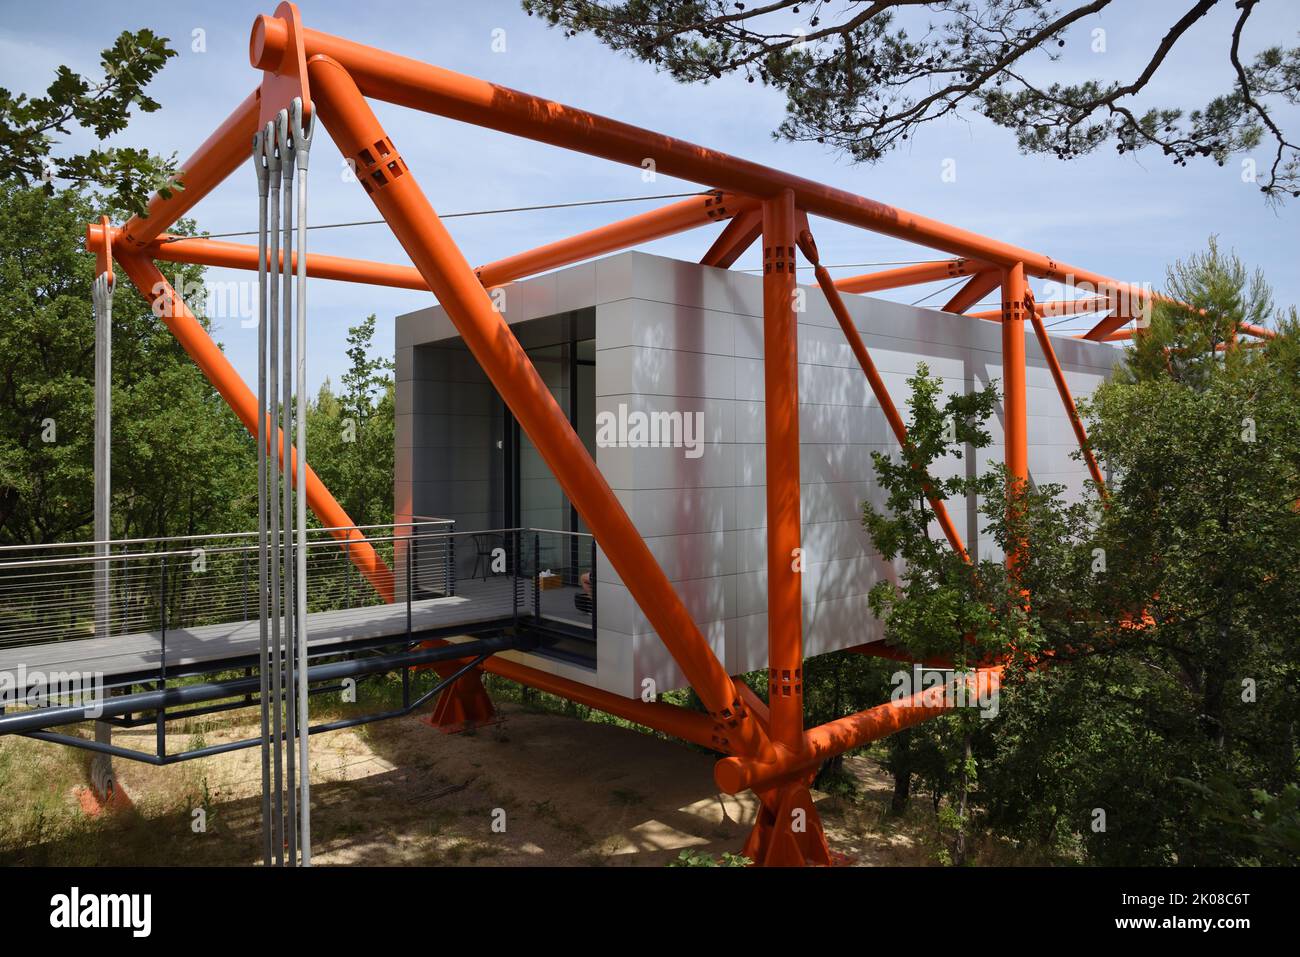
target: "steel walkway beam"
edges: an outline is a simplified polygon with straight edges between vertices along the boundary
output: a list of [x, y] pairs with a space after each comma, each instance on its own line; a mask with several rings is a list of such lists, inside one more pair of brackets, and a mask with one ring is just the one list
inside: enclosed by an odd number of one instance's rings
[[[196, 704], [260, 691], [260, 677], [252, 676], [220, 682], [207, 682], [110, 697], [83, 705], [66, 705], [39, 708], [14, 714], [0, 715], [0, 735], [28, 733], [85, 721], [143, 711], [155, 711], [171, 707]], [[396, 654], [321, 664], [310, 667], [306, 675], [309, 682], [332, 681], [430, 663], [459, 660], [502, 651], [526, 649], [535, 642], [531, 636], [504, 635]]]

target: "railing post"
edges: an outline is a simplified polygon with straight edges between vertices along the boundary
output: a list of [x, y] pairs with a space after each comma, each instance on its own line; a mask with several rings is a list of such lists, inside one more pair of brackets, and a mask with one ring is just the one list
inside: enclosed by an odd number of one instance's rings
[[520, 564], [520, 538], [518, 529], [513, 529], [509, 532], [511, 552], [509, 558], [510, 564], [512, 599], [512, 618], [517, 628], [519, 612]]
[[534, 530], [534, 565], [532, 570], [533, 588], [534, 619], [540, 622], [540, 593], [541, 589], [540, 582], [540, 532]]
[[165, 681], [166, 663], [167, 602], [167, 567], [166, 555], [160, 557], [160, 618], [161, 656], [160, 665], [162, 677]]
[[406, 628], [408, 641], [412, 632], [412, 561], [413, 537], [409, 533], [407, 537], [406, 562]]
[[445, 536], [445, 560], [446, 564], [445, 575], [445, 592], [448, 597], [455, 595], [455, 568], [454, 553], [455, 539], [450, 533]]
[[[167, 562], [165, 554], [160, 561], [160, 635], [161, 639], [160, 660], [160, 675], [158, 686], [160, 691], [165, 690], [166, 680], [166, 644], [167, 622]], [[160, 758], [166, 755], [165, 714], [165, 707], [160, 706], [156, 713], [156, 752]]]

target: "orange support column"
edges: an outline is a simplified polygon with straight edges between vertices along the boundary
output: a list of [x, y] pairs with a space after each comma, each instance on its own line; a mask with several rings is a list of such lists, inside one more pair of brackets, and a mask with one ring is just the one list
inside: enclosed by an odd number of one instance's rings
[[[432, 713], [420, 719], [431, 726], [447, 734], [457, 733], [501, 721], [481, 680], [481, 671], [477, 667], [467, 672], [439, 694]], [[442, 680], [449, 678], [466, 664], [468, 660], [436, 662], [431, 666]]]
[[[1026, 363], [1024, 323], [1031, 308], [1024, 264], [1018, 263], [1002, 273], [1002, 329], [1004, 432], [1005, 463], [1008, 472], [1009, 494], [1014, 495], [1027, 489], [1029, 480], [1028, 459]], [[1015, 565], [1014, 550], [1007, 558], [1008, 566]]]
[[[804, 750], [803, 718], [802, 573], [804, 558], [801, 546], [798, 357], [795, 254], [797, 221], [793, 192], [785, 190], [762, 204], [767, 541], [770, 734], [776, 744], [796, 754]], [[757, 820], [743, 851], [756, 864], [782, 866], [830, 863], [830, 854], [809, 788], [811, 773], [758, 792], [761, 804]]]
[[802, 569], [799, 454], [797, 314], [795, 310], [795, 212], [792, 192], [786, 191], [763, 203], [763, 257], [765, 430], [768, 596], [769, 679], [772, 740], [797, 751], [803, 738], [802, 648]]

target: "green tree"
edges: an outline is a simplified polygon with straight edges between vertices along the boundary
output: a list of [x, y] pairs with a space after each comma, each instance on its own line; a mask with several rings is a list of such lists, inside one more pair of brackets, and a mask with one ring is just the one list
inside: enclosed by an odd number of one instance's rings
[[393, 490], [395, 403], [392, 361], [372, 354], [376, 317], [372, 315], [348, 330], [348, 354], [351, 364], [342, 377], [343, 391], [336, 395], [327, 379], [309, 409], [308, 428], [309, 459], [318, 473], [356, 524], [387, 524], [393, 522]]
[[[869, 596], [873, 613], [884, 622], [885, 639], [918, 660], [938, 659], [952, 663], [960, 678], [982, 662], [1031, 653], [1037, 642], [1002, 561], [964, 559], [944, 537], [930, 534], [935, 515], [928, 501], [931, 493], [948, 501], [967, 501], [972, 508], [981, 503], [1006, 521], [1005, 475], [997, 469], [981, 475], [954, 474], [947, 478], [935, 477], [941, 460], [961, 461], [966, 451], [988, 447], [992, 439], [985, 425], [997, 399], [995, 387], [944, 396], [942, 382], [922, 364], [910, 380], [908, 442], [897, 458], [873, 452], [876, 481], [887, 494], [885, 511], [864, 504], [864, 523], [883, 560], [902, 563], [898, 582], [887, 579], [874, 586]], [[910, 737], [889, 756], [896, 775], [908, 776], [918, 771], [935, 796], [941, 823], [952, 835], [950, 858], [957, 865], [966, 861], [971, 792], [977, 781], [976, 739], [984, 723], [978, 708], [959, 708], [915, 736], [929, 738], [937, 747], [928, 762], [920, 762]], [[907, 788], [896, 776], [896, 807], [904, 802]], [[953, 799], [940, 807], [939, 797], [947, 793]]]
[[[523, 0], [523, 7], [573, 36], [582, 31], [685, 82], [704, 82], [734, 73], [773, 87], [786, 95], [786, 117], [776, 132], [784, 139], [828, 143], [858, 161], [876, 162], [933, 120], [975, 112], [1016, 133], [1021, 151], [1069, 159], [1112, 144], [1120, 154], [1143, 150], [1158, 151], [1179, 166], [1194, 158], [1208, 158], [1222, 165], [1228, 157], [1267, 144], [1269, 163], [1259, 187], [1271, 199], [1300, 194], [1300, 141], [1282, 128], [1286, 108], [1300, 102], [1300, 47], [1270, 46], [1249, 60], [1241, 51], [1242, 38], [1260, 0], [1238, 0], [1233, 28], [1221, 38], [1222, 55], [1232, 70], [1232, 87], [1199, 107], [1144, 102], [1171, 51], [1223, 0], [1187, 0], [1136, 76], [1057, 80], [1056, 59], [1075, 30], [1095, 29], [1102, 10], [1131, 13], [1135, 5], [1102, 0], [1056, 4], [1040, 0], [937, 0], [920, 4], [911, 0], [853, 1], [833, 6], [818, 0], [772, 0], [749, 5], [728, 0]], [[1095, 50], [1100, 38], [1094, 33], [1085, 40]]]
[[[1072, 502], [1054, 485], [1008, 488], [1001, 467], [979, 476], [934, 483], [931, 477], [953, 436], [978, 447], [991, 399], [985, 395], [941, 402], [939, 385], [922, 368], [911, 382], [912, 447], [896, 460], [877, 456], [878, 481], [889, 495], [885, 514], [867, 507], [864, 520], [882, 556], [905, 561], [899, 581], [879, 584], [871, 597], [889, 640], [918, 658], [947, 656], [959, 666], [990, 656], [1008, 662], [996, 718], [985, 722], [962, 710], [915, 728], [910, 742], [890, 742], [890, 766], [911, 773], [933, 794], [954, 862], [961, 862], [976, 819], [1007, 837], [1090, 862], [1108, 864], [1284, 863], [1294, 851], [1299, 705], [1293, 691], [1300, 673], [1300, 435], [1300, 355], [1294, 314], [1278, 320], [1276, 340], [1224, 349], [1239, 322], [1262, 322], [1273, 306], [1268, 284], [1212, 244], [1208, 251], [1172, 267], [1169, 292], [1191, 306], [1158, 310], [1152, 327], [1128, 350], [1124, 369], [1083, 405], [1092, 448], [1111, 476], [1105, 497], [1091, 484]], [[933, 534], [926, 486], [950, 500], [978, 496], [986, 531], [1005, 553], [1018, 552], [1013, 574], [989, 560], [967, 565]]]
[[1176, 329], [1172, 315], [1158, 313], [1150, 334], [1128, 351], [1126, 373], [1100, 388], [1085, 408], [1092, 447], [1113, 476], [1106, 501], [1090, 503], [1094, 524], [1073, 522], [1071, 509], [1045, 500], [1030, 521], [1058, 539], [1056, 550], [1031, 547], [1024, 575], [1046, 654], [1041, 666], [1006, 687], [984, 794], [991, 824], [1017, 837], [1072, 849], [1086, 860], [1109, 864], [1238, 863], [1282, 859], [1277, 841], [1222, 825], [1223, 808], [1264, 807], [1285, 823], [1294, 784], [1300, 711], [1293, 690], [1300, 675], [1300, 582], [1294, 572], [1300, 556], [1300, 385], [1296, 375], [1295, 320], [1283, 320], [1279, 340], [1263, 348], [1213, 349], [1237, 322], [1271, 300], [1265, 283], [1214, 248], [1173, 268], [1179, 296], [1204, 311], [1181, 312], [1190, 329]]
[[64, 181], [65, 187], [80, 190], [92, 187], [109, 191], [112, 205], [130, 213], [144, 213], [150, 193], [160, 189], [166, 196], [176, 187], [175, 156], [164, 158], [143, 149], [129, 147], [95, 148], [82, 152], [54, 156], [58, 136], [65, 136], [78, 126], [101, 141], [128, 128], [132, 109], [146, 114], [158, 110], [160, 105], [145, 93], [146, 86], [176, 53], [165, 38], [146, 29], [122, 32], [112, 46], [101, 52], [102, 79], [89, 79], [61, 65], [43, 96], [30, 96], [0, 88], [0, 179], [25, 186], [40, 183], [53, 195], [55, 179]]
[[1174, 263], [1167, 271], [1166, 292], [1169, 299], [1157, 302], [1152, 309], [1150, 327], [1133, 339], [1126, 370], [1129, 380], [1157, 381], [1166, 378], [1191, 386], [1203, 385], [1224, 363], [1234, 364], [1249, 356], [1249, 350], [1239, 348], [1238, 331], [1243, 325], [1266, 326], [1275, 312], [1273, 295], [1260, 269], [1250, 273], [1234, 252], [1221, 250], [1216, 237], [1211, 236], [1206, 250]]
[[[80, 249], [86, 222], [93, 218], [95, 206], [75, 190], [52, 194], [9, 181], [0, 187], [0, 229], [6, 238], [0, 252], [0, 389], [0, 544], [23, 544], [88, 539], [92, 524], [94, 330], [91, 301], [94, 260]], [[255, 521], [255, 446], [233, 414], [133, 287], [123, 281], [115, 291], [113, 341], [113, 535], [118, 536], [159, 536], [250, 528]], [[175, 284], [201, 289], [202, 268], [167, 266]]]

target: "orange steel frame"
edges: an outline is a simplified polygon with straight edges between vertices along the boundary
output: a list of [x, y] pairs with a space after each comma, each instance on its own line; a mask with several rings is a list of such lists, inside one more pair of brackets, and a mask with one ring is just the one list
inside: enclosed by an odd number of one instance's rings
[[[304, 27], [295, 5], [284, 3], [253, 22], [249, 59], [262, 81], [183, 166], [184, 189], [152, 198], [147, 212], [116, 228], [104, 221], [88, 224], [87, 244], [105, 269], [115, 259], [249, 430], [258, 433], [254, 396], [154, 263], [159, 260], [256, 270], [256, 247], [166, 234], [166, 230], [249, 157], [255, 130], [299, 95], [357, 171], [358, 181], [406, 251], [412, 267], [307, 253], [307, 276], [432, 291], [703, 702], [706, 713], [614, 695], [513, 662], [490, 658], [481, 668], [723, 752], [714, 776], [728, 794], [752, 787], [762, 806], [744, 853], [761, 864], [830, 863], [830, 854], [808, 790], [820, 762], [943, 712], [921, 698], [882, 705], [813, 729], [804, 728], [795, 250], [807, 259], [900, 444], [908, 445], [905, 427], [840, 296], [969, 275], [970, 279], [944, 308], [961, 314], [1000, 286], [1002, 334], [1006, 460], [1013, 482], [1027, 482], [1025, 322], [1032, 324], [1095, 481], [1102, 479], [1026, 279], [1032, 276], [1078, 286], [1127, 306], [1098, 322], [1083, 338], [1100, 341], [1128, 336], [1120, 327], [1152, 299], [1140, 289], [1037, 253], [752, 162]], [[760, 238], [763, 264], [769, 597], [769, 705], [723, 667], [488, 294], [491, 287], [713, 222], [727, 223], [702, 262], [727, 269]], [[475, 269], [466, 261], [367, 102], [369, 97], [637, 167], [649, 157], [661, 173], [704, 185], [701, 195]], [[917, 243], [956, 258], [833, 281], [819, 260], [808, 220], [810, 214]], [[393, 599], [393, 574], [355, 528], [337, 534], [355, 542], [349, 553], [380, 594]], [[347, 528], [354, 524], [309, 468], [308, 504], [327, 526]], [[966, 550], [941, 501], [932, 499], [937, 521], [958, 554]]]

